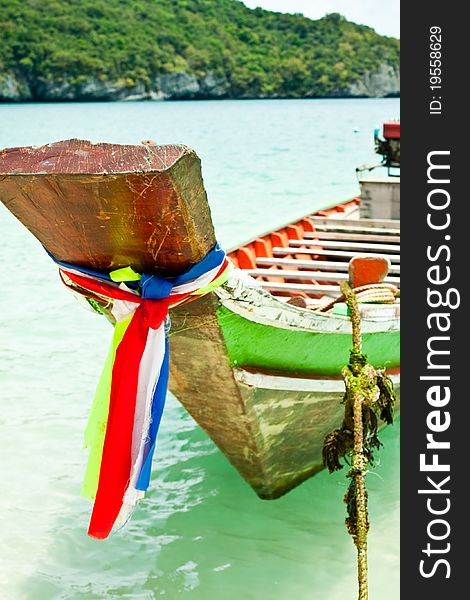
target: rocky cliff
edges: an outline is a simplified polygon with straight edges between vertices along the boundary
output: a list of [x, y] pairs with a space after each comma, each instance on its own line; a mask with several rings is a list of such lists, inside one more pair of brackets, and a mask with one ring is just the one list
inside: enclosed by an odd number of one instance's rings
[[[209, 73], [198, 79], [194, 74], [183, 72], [177, 72], [156, 77], [149, 87], [142, 83], [129, 86], [124, 80], [102, 81], [94, 77], [87, 78], [76, 84], [51, 80], [42, 83], [33, 95], [27, 81], [18, 78], [13, 73], [0, 75], [0, 100], [5, 102], [44, 101], [111, 101], [217, 99], [231, 98], [230, 87], [227, 80]], [[307, 98], [324, 97], [395, 97], [400, 95], [400, 73], [390, 65], [382, 64], [379, 69], [367, 72], [347, 88], [341, 89], [334, 93], [323, 94], [313, 89], [301, 97]], [[242, 94], [241, 98], [274, 98], [287, 97], [274, 92], [256, 95]]]

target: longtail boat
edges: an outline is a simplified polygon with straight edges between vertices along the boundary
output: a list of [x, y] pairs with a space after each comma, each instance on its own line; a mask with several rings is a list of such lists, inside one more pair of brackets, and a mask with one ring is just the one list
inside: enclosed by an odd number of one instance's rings
[[[361, 305], [364, 351], [373, 365], [387, 370], [399, 390], [399, 300], [384, 304], [374, 294], [377, 286], [399, 291], [399, 220], [359, 218], [360, 198], [355, 198], [287, 224], [231, 249], [227, 254], [234, 267], [225, 283], [170, 309], [170, 377], [169, 388], [261, 498], [272, 499], [282, 495], [322, 469], [321, 451], [325, 435], [340, 424], [343, 409], [340, 401], [345, 391], [340, 370], [348, 361], [352, 330], [344, 302], [332, 302], [341, 295], [339, 283], [352, 278], [350, 263], [361, 257], [383, 256], [390, 268], [374, 281], [357, 272], [355, 281], [365, 295]], [[199, 263], [217, 245], [197, 154], [185, 146], [93, 144], [79, 139], [41, 146], [0, 150], [0, 200], [37, 238], [56, 261], [98, 273], [130, 268], [137, 273], [151, 273], [171, 280]], [[113, 303], [97, 291], [86, 298], [90, 306], [114, 323]], [[81, 279], [74, 279], [63, 278], [65, 285], [81, 293]]]

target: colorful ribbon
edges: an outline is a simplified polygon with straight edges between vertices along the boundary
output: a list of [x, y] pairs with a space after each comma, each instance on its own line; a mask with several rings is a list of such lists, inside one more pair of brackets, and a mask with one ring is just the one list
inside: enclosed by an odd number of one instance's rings
[[105, 273], [56, 260], [63, 282], [74, 292], [107, 307], [116, 320], [113, 339], [96, 392], [85, 435], [85, 446], [91, 449], [81, 494], [95, 499], [88, 532], [91, 537], [105, 539], [114, 527], [125, 523], [135, 505], [144, 495], [149, 485], [152, 461], [167, 391], [169, 370], [169, 351], [165, 325], [169, 308], [209, 292], [226, 281], [229, 275], [230, 265], [222, 249], [217, 245], [206, 257], [183, 274], [170, 280], [154, 275], [137, 273], [128, 267]]

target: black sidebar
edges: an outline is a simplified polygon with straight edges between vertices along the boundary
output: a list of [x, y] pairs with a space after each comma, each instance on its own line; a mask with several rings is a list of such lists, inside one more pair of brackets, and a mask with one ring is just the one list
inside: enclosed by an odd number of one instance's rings
[[402, 13], [401, 186], [402, 269], [401, 406], [401, 596], [403, 600], [468, 598], [470, 527], [470, 466], [469, 462], [470, 422], [470, 305], [467, 292], [470, 275], [470, 215], [469, 62], [470, 25], [463, 12], [463, 5], [431, 0], [424, 3], [402, 3]]

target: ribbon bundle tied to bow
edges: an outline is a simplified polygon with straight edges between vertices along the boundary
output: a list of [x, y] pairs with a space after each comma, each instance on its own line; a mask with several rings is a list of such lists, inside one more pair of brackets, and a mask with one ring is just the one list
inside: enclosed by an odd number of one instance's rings
[[230, 264], [221, 248], [217, 245], [206, 257], [183, 274], [171, 280], [154, 275], [138, 274], [129, 267], [105, 273], [57, 261], [63, 282], [73, 291], [92, 301], [108, 304], [116, 321], [112, 343], [96, 392], [85, 435], [85, 445], [91, 450], [81, 494], [95, 500], [88, 532], [91, 537], [105, 539], [114, 527], [126, 522], [134, 506], [144, 495], [149, 485], [152, 460], [167, 391], [169, 367], [168, 339], [164, 328], [169, 308], [209, 292], [225, 282], [229, 276]]

